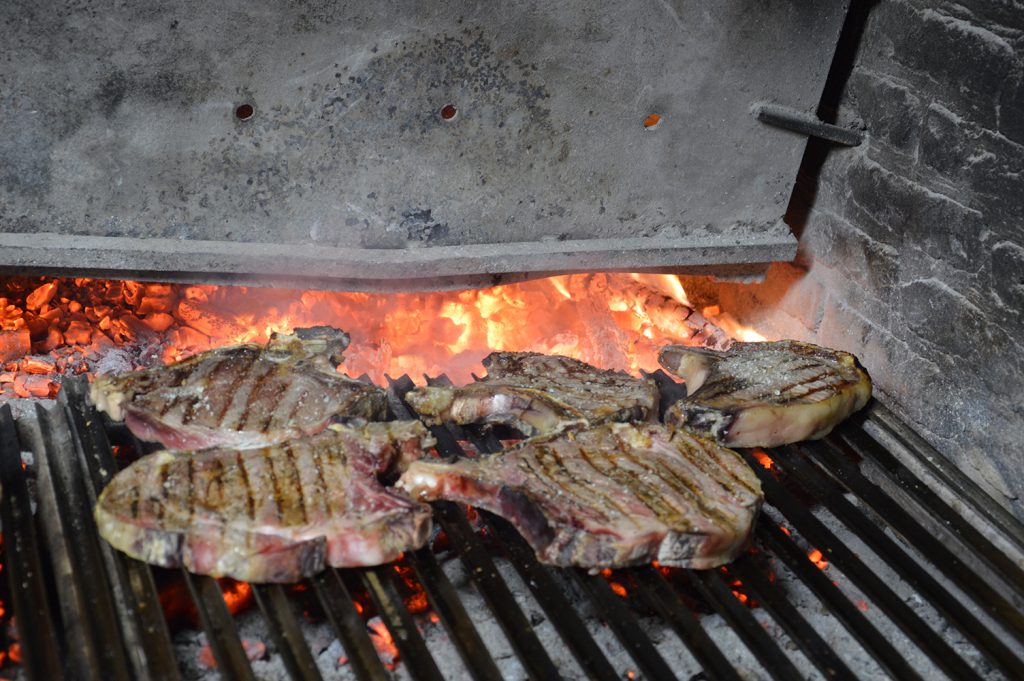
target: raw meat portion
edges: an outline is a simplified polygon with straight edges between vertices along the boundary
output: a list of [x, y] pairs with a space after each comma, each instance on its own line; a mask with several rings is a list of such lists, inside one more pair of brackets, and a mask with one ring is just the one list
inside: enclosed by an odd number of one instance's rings
[[610, 422], [645, 421], [656, 417], [659, 394], [654, 383], [619, 372], [599, 369], [583, 362], [563, 356], [524, 352], [495, 352], [482, 361], [489, 374], [476, 383], [461, 388], [439, 387], [419, 388], [410, 392], [407, 398], [412, 407], [432, 425], [448, 422], [460, 424], [497, 423], [510, 425], [529, 437]]
[[415, 498], [426, 500], [444, 499], [481, 507], [509, 520], [535, 550], [540, 561], [553, 565], [610, 568], [657, 561], [664, 565], [707, 569], [729, 562], [745, 547], [763, 499], [759, 481], [738, 454], [709, 440], [658, 424], [633, 425], [614, 423], [587, 430], [537, 438], [500, 453], [481, 458], [444, 462], [421, 460], [410, 465], [397, 484]]
[[156, 441], [172, 449], [198, 449], [215, 446], [246, 447], [264, 446], [323, 431], [335, 416], [355, 416], [373, 420], [382, 419], [386, 408], [385, 394], [378, 388], [347, 378], [335, 370], [349, 341], [346, 333], [330, 327], [297, 328], [293, 334], [273, 334], [266, 346], [243, 344], [206, 351], [178, 363], [114, 376], [100, 376], [92, 383], [90, 394], [93, 404], [116, 420], [122, 420], [142, 440]]
[[663, 367], [686, 381], [688, 396], [668, 408], [664, 422], [680, 425], [732, 447], [771, 447], [799, 441], [824, 437], [839, 423], [868, 402], [872, 389], [870, 377], [852, 354], [791, 340], [773, 342], [735, 343], [725, 352], [678, 345], [662, 348], [659, 359]]
[[117, 474], [99, 496], [94, 515], [101, 535], [116, 548], [145, 562], [166, 567], [183, 566], [192, 572], [255, 582], [293, 582], [313, 574], [328, 565], [339, 567], [376, 565], [394, 560], [404, 551], [423, 546], [431, 529], [431, 509], [383, 487], [377, 477], [399, 462], [417, 458], [435, 442], [418, 421], [333, 425], [318, 435], [271, 447], [241, 450], [216, 448], [195, 452], [158, 452], [141, 458]]

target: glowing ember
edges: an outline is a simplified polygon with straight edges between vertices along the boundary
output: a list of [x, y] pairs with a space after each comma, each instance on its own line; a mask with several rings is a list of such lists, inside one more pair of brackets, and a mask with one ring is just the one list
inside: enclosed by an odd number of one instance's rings
[[[364, 373], [380, 384], [386, 375], [447, 373], [455, 382], [466, 382], [484, 371], [479, 361], [492, 351], [533, 351], [564, 354], [604, 367], [632, 371], [657, 369], [657, 349], [670, 342], [724, 348], [732, 341], [720, 327], [692, 308], [678, 277], [669, 275], [599, 273], [568, 275], [479, 290], [445, 292], [377, 294], [199, 285], [194, 286], [80, 279], [9, 278], [0, 282], [0, 396], [52, 397], [57, 389], [54, 374], [122, 371], [179, 359], [213, 347], [250, 341], [263, 343], [273, 331], [290, 331], [297, 326], [332, 325], [348, 331], [353, 338], [342, 369], [355, 377]], [[714, 305], [705, 309], [740, 339], [751, 335]]]
[[771, 470], [774, 464], [773, 460], [761, 449], [758, 448], [751, 451], [754, 457], [765, 469]]
[[226, 605], [230, 613], [233, 615], [250, 605], [253, 599], [251, 585], [244, 582], [239, 582], [226, 578], [219, 581]]
[[[261, 642], [243, 638], [241, 642], [244, 652], [249, 660], [256, 660], [266, 658], [266, 646]], [[209, 644], [205, 644], [200, 650], [197, 656], [198, 663], [206, 668], [213, 669], [217, 668], [217, 663]]]
[[394, 670], [399, 658], [399, 652], [393, 638], [387, 628], [379, 617], [373, 617], [367, 622], [367, 626], [370, 636], [381, 662], [390, 670]]
[[411, 567], [402, 561], [393, 566], [395, 571], [400, 575], [406, 594], [404, 601], [406, 606], [410, 613], [415, 614], [423, 613], [429, 610], [430, 606], [426, 593], [416, 578]]
[[609, 582], [610, 587], [614, 593], [623, 598], [627, 597], [628, 592], [626, 588], [621, 584], [617, 582]]
[[829, 566], [829, 562], [823, 558], [823, 554], [818, 549], [814, 549], [809, 552], [808, 557], [819, 569], [824, 570]]

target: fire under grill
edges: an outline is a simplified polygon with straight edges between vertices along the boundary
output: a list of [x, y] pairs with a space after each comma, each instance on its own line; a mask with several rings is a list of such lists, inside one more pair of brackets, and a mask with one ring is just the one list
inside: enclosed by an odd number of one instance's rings
[[[750, 552], [723, 570], [695, 571], [647, 566], [596, 574], [541, 565], [511, 526], [496, 517], [448, 503], [433, 504], [441, 537], [396, 564], [364, 569], [330, 569], [298, 586], [251, 585], [270, 660], [280, 665], [280, 675], [298, 679], [589, 678], [600, 679], [881, 678], [1024, 679], [1024, 570], [1024, 528], [876, 401], [859, 417], [841, 426], [824, 441], [743, 454], [761, 479], [767, 499]], [[85, 378], [66, 380], [55, 408], [15, 422], [9, 406], [0, 409], [0, 472], [5, 571], [26, 675], [30, 679], [178, 679], [193, 675], [177, 650], [161, 599], [168, 579], [184, 584], [218, 671], [229, 679], [267, 678], [249, 659], [247, 643], [216, 579], [150, 568], [113, 550], [99, 538], [90, 513], [97, 493], [120, 466], [113, 447], [146, 451], [131, 435], [99, 416], [87, 402]], [[448, 427], [433, 429], [442, 457], [493, 451], [502, 445], [495, 437]], [[366, 619], [373, 613], [398, 651], [398, 665], [378, 654]], [[414, 385], [407, 376], [391, 382], [387, 396], [394, 416], [411, 416], [401, 397]], [[319, 622], [340, 644], [346, 663], [311, 639], [309, 621]], [[406, 596], [411, 582], [429, 602], [429, 617], [412, 612]], [[665, 393], [675, 385], [663, 375], [655, 375]], [[32, 465], [23, 465], [23, 452], [32, 452]]]

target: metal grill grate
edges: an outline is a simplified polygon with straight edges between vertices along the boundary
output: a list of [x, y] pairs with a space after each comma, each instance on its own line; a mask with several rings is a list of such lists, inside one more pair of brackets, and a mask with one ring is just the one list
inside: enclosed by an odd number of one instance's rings
[[[661, 571], [651, 566], [615, 571], [615, 579], [630, 586], [629, 601], [614, 592], [606, 577], [542, 565], [509, 523], [482, 512], [486, 541], [458, 504], [435, 503], [435, 517], [526, 673], [537, 680], [580, 675], [554, 662], [549, 639], [542, 640], [497, 566], [495, 544], [521, 578], [586, 678], [623, 679], [622, 661], [607, 654], [581, 610], [593, 613], [614, 634], [643, 679], [675, 678], [675, 668], [646, 633], [645, 618], [652, 617], [674, 632], [704, 670], [696, 678], [740, 679], [734, 653], [708, 631], [695, 608], [718, 614], [761, 665], [764, 678], [799, 679], [807, 676], [795, 662], [795, 649], [825, 678], [856, 679], [864, 666], [825, 641], [803, 605], [772, 583], [765, 564], [784, 566], [848, 632], [880, 672], [901, 679], [927, 678], [934, 673], [910, 661], [912, 649], [924, 654], [932, 667], [953, 679], [1024, 678], [1024, 575], [1018, 559], [1024, 552], [1024, 528], [880, 405], [872, 404], [865, 418], [845, 424], [824, 441], [767, 451], [773, 462], [768, 470], [749, 452], [742, 452], [761, 479], [768, 500], [755, 534], [759, 554], [742, 556], [724, 571]], [[117, 469], [103, 419], [85, 402], [85, 380], [66, 381], [55, 410], [37, 409], [38, 419], [14, 422], [9, 407], [0, 408], [0, 474], [5, 566], [29, 679], [181, 679], [152, 569], [115, 551], [99, 538], [90, 513], [97, 493]], [[357, 588], [365, 590], [397, 645], [405, 671], [414, 679], [445, 678], [402, 597], [397, 574], [388, 567], [355, 570], [326, 570], [307, 584], [344, 649], [357, 679], [378, 680], [394, 677], [379, 659], [353, 598]], [[434, 554], [425, 548], [404, 556], [473, 679], [500, 679], [501, 672], [460, 596]], [[256, 678], [216, 580], [182, 573], [215, 659], [225, 679]], [[322, 679], [287, 590], [275, 584], [252, 588], [275, 650], [293, 679]], [[501, 442], [450, 426], [434, 429], [443, 456], [461, 456], [463, 441], [482, 452], [494, 451]], [[854, 538], [940, 615], [938, 628], [908, 604], [874, 562], [860, 558]], [[807, 556], [806, 545], [817, 548], [865, 598], [859, 605]], [[772, 635], [734, 593], [730, 580], [736, 579], [784, 634]], [[395, 416], [411, 416], [401, 398], [413, 385], [406, 376], [389, 386], [389, 404]], [[37, 509], [33, 513], [20, 453], [34, 452]], [[865, 609], [884, 615], [900, 634], [890, 636]], [[961, 643], [954, 650], [948, 628]]]

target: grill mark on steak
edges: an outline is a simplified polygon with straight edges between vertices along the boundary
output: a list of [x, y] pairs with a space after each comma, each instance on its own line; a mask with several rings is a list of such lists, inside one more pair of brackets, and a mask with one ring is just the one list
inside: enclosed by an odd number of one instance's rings
[[[630, 518], [629, 508], [621, 504], [609, 494], [601, 494], [602, 507], [613, 507], [624, 518]], [[606, 472], [596, 464], [594, 459], [586, 447], [579, 447], [579, 455], [583, 461], [600, 476], [606, 476]], [[644, 498], [644, 494], [636, 488], [642, 485], [634, 485], [634, 492], [636, 492], [636, 496], [649, 510], [653, 510]], [[571, 489], [575, 491], [579, 488], [575, 486]]]
[[[282, 508], [281, 491], [279, 485], [277, 473], [274, 460], [268, 458], [267, 463], [268, 476], [272, 489], [272, 496], [274, 503], [277, 522], [283, 520], [284, 514]], [[290, 452], [290, 445], [285, 445], [284, 450]]]
[[330, 491], [325, 480], [321, 458], [317, 450], [313, 450], [312, 457], [317, 477], [319, 488], [328, 515], [333, 515], [336, 510], [333, 504], [333, 496]]
[[195, 490], [194, 467], [194, 459], [190, 457], [187, 460], [187, 471], [188, 489], [186, 506], [188, 511], [188, 518], [187, 522], [191, 525], [195, 510]]
[[238, 430], [240, 425], [236, 415], [231, 416], [233, 406], [247, 403], [257, 379], [257, 374], [267, 370], [256, 364], [251, 364], [243, 371], [238, 371], [234, 373], [235, 378], [229, 390], [225, 391], [223, 405], [215, 422], [218, 428], [226, 430]]
[[[656, 477], [677, 495], [683, 497], [688, 497], [693, 500], [704, 513], [709, 514], [713, 513], [721, 521], [721, 515], [706, 508], [698, 494], [668, 467], [670, 476], [666, 476], [662, 469], [649, 466], [627, 448], [623, 448], [622, 455], [631, 463], [645, 472]], [[686, 508], [670, 495], [660, 495], [651, 485], [647, 485], [648, 495], [662, 502], [671, 511], [665, 514], [668, 518], [685, 519]], [[657, 512], [656, 507], [648, 505], [653, 512]], [[642, 480], [642, 476], [638, 479]]]
[[290, 445], [286, 450], [287, 457], [286, 457], [291, 469], [292, 483], [297, 495], [297, 509], [301, 514], [302, 518], [301, 522], [304, 524], [308, 522], [309, 513], [306, 506], [307, 502], [303, 487], [294, 452]]
[[[300, 408], [304, 405], [309, 395], [308, 387], [293, 381], [278, 407], [269, 412], [267, 419], [264, 423], [261, 430], [267, 432], [275, 425], [280, 427], [291, 422]], [[287, 408], [287, 414], [284, 413]]]
[[254, 507], [254, 502], [249, 477], [240, 450], [235, 457], [236, 466], [239, 472], [241, 483], [241, 487], [244, 489], [246, 502], [247, 516], [249, 520], [255, 520]]
[[[264, 371], [259, 374], [244, 403], [244, 407], [237, 419], [235, 430], [243, 430], [244, 427], [249, 425], [250, 413], [255, 402], [260, 399], [261, 390], [265, 382], [272, 374], [276, 373], [277, 366], [271, 365]], [[261, 428], [257, 432], [264, 432]], [[251, 428], [248, 430], [256, 430]]]

